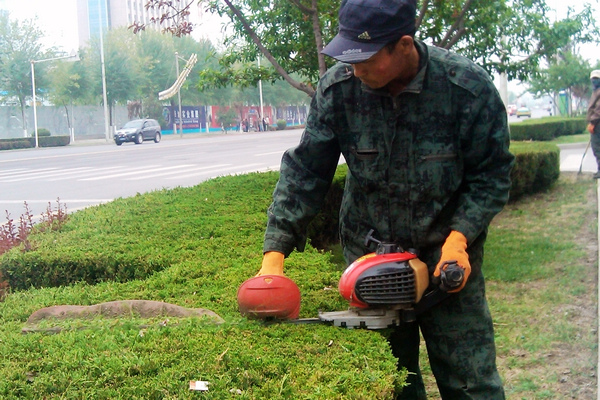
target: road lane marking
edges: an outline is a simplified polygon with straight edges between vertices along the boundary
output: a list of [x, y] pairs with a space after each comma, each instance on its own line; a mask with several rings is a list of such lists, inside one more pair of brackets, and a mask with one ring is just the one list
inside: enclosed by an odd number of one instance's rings
[[17, 173], [10, 176], [2, 177], [0, 177], [0, 180], [5, 181], [10, 181], [10, 179], [20, 179], [21, 177], [41, 174], [46, 173], [49, 171], [54, 171], [52, 172], [59, 170], [56, 166], [51, 168], [33, 169], [22, 172]]
[[10, 175], [15, 173], [19, 173], [23, 171], [27, 171], [27, 169], [21, 168], [17, 168], [19, 169], [15, 169], [5, 170], [1, 172], [0, 173], [0, 177], [5, 176], [10, 176]]
[[[188, 174], [180, 175], [176, 177], [165, 178], [170, 180], [179, 179], [183, 179], [187, 178], [194, 177], [205, 174], [210, 174], [218, 172], [226, 171], [234, 169], [239, 169], [250, 168], [248, 167], [263, 165], [259, 163], [253, 163], [249, 164], [236, 166], [231, 165], [230, 167], [218, 168], [200, 172]], [[236, 173], [248, 173], [247, 172], [240, 172], [233, 172]]]
[[82, 171], [73, 173], [67, 172], [61, 173], [59, 177], [50, 178], [46, 180], [52, 182], [56, 181], [69, 180], [76, 180], [83, 177], [91, 175], [96, 175], [99, 173], [107, 172], [115, 170], [121, 170], [127, 167], [124, 166], [114, 166], [110, 167], [96, 168], [91, 168], [87, 171]]
[[[123, 179], [129, 181], [148, 179], [182, 173], [179, 171], [168, 171], [170, 172], [157, 173], [155, 174]], [[177, 167], [182, 168], [187, 168], [189, 169], [183, 172], [197, 171], [209, 169], [217, 167], [222, 167], [232, 165], [230, 164], [219, 164], [217, 165], [208, 166], [202, 167], [196, 167], [193, 165], [181, 165]], [[178, 178], [182, 175], [177, 175]], [[190, 168], [187, 167], [194, 167], [196, 168]]]
[[[4, 200], [0, 199], [0, 203], [13, 204], [24, 204], [25, 201], [29, 204], [38, 204], [42, 203], [46, 204], [49, 203], [56, 204], [57, 198], [50, 200], [37, 199], [39, 200]], [[99, 202], [107, 202], [115, 199], [93, 199], [95, 198], [89, 199], [64, 199], [60, 198], [60, 205], [64, 205], [67, 203], [76, 203]]]
[[[61, 174], [65, 173], [65, 170], [59, 169], [54, 169], [56, 170], [40, 172], [40, 171], [30, 173], [25, 176], [15, 178], [10, 176], [11, 179], [6, 179], [0, 178], [0, 181], [5, 182], [18, 182], [28, 180], [39, 179], [53, 176], [57, 174]], [[91, 167], [79, 167], [77, 168], [73, 168], [67, 171], [83, 172], [80, 170], [89, 170]]]
[[269, 155], [279, 154], [283, 155], [284, 151], [273, 151], [275, 152], [261, 153], [253, 155], [256, 157], [268, 156]]
[[86, 178], [78, 179], [78, 181], [94, 181], [118, 178], [126, 176], [137, 175], [142, 173], [146, 174], [147, 173], [151, 173], [157, 171], [159, 172], [164, 170], [177, 168], [180, 166], [165, 167], [161, 167], [161, 165], [149, 165], [145, 166], [131, 168], [125, 168], [130, 170], [126, 172], [116, 174]]

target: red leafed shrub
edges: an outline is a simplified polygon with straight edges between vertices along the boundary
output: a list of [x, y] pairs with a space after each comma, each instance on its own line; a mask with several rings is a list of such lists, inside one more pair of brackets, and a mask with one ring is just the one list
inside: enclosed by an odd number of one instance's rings
[[[34, 219], [27, 202], [24, 203], [25, 211], [16, 222], [6, 210], [6, 223], [0, 225], [0, 255], [8, 251], [14, 247], [21, 245], [24, 252], [32, 250], [32, 245], [28, 238], [30, 233], [34, 230]], [[68, 216], [66, 206], [61, 204], [58, 198], [56, 210], [53, 210], [49, 201], [46, 211], [42, 213], [40, 221], [35, 225], [35, 229], [41, 232], [59, 229], [66, 220]], [[4, 280], [0, 272], [0, 302], [4, 299], [9, 289], [8, 282]]]

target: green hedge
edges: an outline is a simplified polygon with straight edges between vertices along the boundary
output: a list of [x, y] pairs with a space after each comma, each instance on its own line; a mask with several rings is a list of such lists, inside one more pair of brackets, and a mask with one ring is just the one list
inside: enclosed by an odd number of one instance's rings
[[[180, 190], [173, 190], [118, 200], [99, 208], [93, 214], [87, 211], [77, 213], [71, 218], [84, 221], [80, 229], [76, 226], [71, 232], [63, 232], [57, 239], [52, 235], [39, 235], [34, 245], [35, 251], [21, 252], [16, 249], [0, 259], [0, 273], [9, 280], [11, 287], [17, 289], [45, 286], [59, 286], [81, 281], [93, 284], [107, 280], [123, 282], [134, 279], [143, 279], [181, 259], [186, 252], [175, 251], [171, 248], [184, 239], [196, 244], [199, 240], [186, 234], [195, 231], [194, 227], [182, 221], [171, 221], [172, 214], [186, 213], [196, 215], [195, 224], [206, 225], [214, 218], [219, 218], [215, 209], [208, 208], [204, 211], [195, 204], [186, 208], [183, 203], [193, 202], [189, 194]], [[547, 190], [557, 181], [560, 171], [559, 148], [554, 144], [531, 142], [512, 142], [511, 150], [516, 156], [515, 166], [511, 172], [512, 185], [509, 200], [514, 201], [523, 196]], [[308, 237], [315, 248], [325, 248], [338, 241], [338, 228], [339, 212], [347, 170], [346, 165], [340, 165], [337, 171], [323, 207], [308, 229]], [[245, 189], [237, 194], [250, 197], [247, 206], [255, 217], [256, 229], [263, 229], [264, 215], [259, 208], [266, 208], [268, 204], [252, 204], [252, 199], [258, 197], [263, 202], [270, 200], [271, 186], [263, 182], [272, 178], [252, 174], [247, 180], [255, 181], [260, 194]], [[235, 207], [224, 207], [220, 212], [236, 216], [244, 212]], [[81, 230], [88, 226], [94, 226], [93, 236], [81, 239]], [[228, 232], [230, 226], [220, 233], [235, 246], [236, 237]], [[176, 207], [168, 203], [168, 199], [181, 197]], [[201, 185], [195, 190], [204, 194], [206, 185]], [[155, 213], [157, 218], [149, 218], [148, 213]], [[211, 231], [210, 236], [214, 237], [215, 232]]]
[[[18, 247], [0, 256], [0, 271], [15, 292], [0, 304], [0, 341], [11, 350], [11, 356], [0, 370], [4, 378], [0, 384], [0, 398], [36, 398], [70, 393], [72, 398], [192, 398], [186, 387], [188, 380], [205, 379], [212, 384], [206, 398], [229, 398], [239, 389], [247, 399], [286, 398], [391, 399], [407, 375], [398, 372], [384, 335], [368, 330], [347, 330], [324, 326], [275, 325], [266, 327], [240, 319], [236, 299], [237, 288], [245, 279], [255, 274], [260, 265], [266, 212], [278, 176], [277, 172], [216, 178], [193, 187], [157, 191], [78, 211], [72, 215], [59, 232], [46, 231], [30, 235], [30, 252]], [[228, 321], [221, 328], [193, 320], [165, 320], [165, 326], [138, 328], [147, 321], [90, 321], [62, 324], [75, 328], [54, 336], [18, 333], [30, 313], [39, 308], [57, 304], [95, 304], [107, 301], [138, 298], [212, 309]], [[315, 317], [319, 311], [343, 310], [348, 306], [335, 289], [342, 269], [329, 256], [312, 246], [337, 231], [337, 214], [346, 168], [340, 165], [322, 211], [311, 227], [311, 240], [304, 253], [294, 252], [286, 261], [286, 275], [297, 283], [302, 293], [301, 317]], [[553, 183], [557, 164], [557, 146], [540, 143], [513, 143], [510, 150], [518, 156], [513, 175], [513, 195], [543, 189]], [[88, 384], [69, 386], [70, 380], [84, 381]]]
[[548, 143], [530, 142], [511, 142], [511, 152], [516, 156], [516, 162], [511, 173], [512, 184], [510, 194], [510, 201], [514, 201], [526, 195], [546, 191], [558, 180], [560, 173], [560, 149], [556, 145]]
[[532, 140], [537, 141], [549, 141], [561, 136], [566, 136], [580, 134], [585, 131], [587, 123], [585, 117], [575, 118], [548, 117], [546, 118], [527, 120], [522, 122], [510, 124], [510, 130], [511, 140], [518, 141]]
[[[66, 135], [60, 136], [38, 137], [38, 142], [40, 147], [52, 147], [65, 146], [70, 144], [70, 136]], [[33, 146], [35, 146], [35, 138], [31, 138], [33, 139]]]
[[[28, 137], [26, 138], [22, 138], [0, 139], [0, 150], [7, 150], [27, 148], [35, 148], [35, 137]], [[42, 136], [38, 130], [38, 141], [39, 147], [52, 147], [65, 146], [70, 144], [70, 136], [66, 135], [54, 136]]]
[[16, 138], [12, 139], [0, 139], [0, 150], [9, 150], [18, 149], [29, 148], [33, 147], [29, 138]]
[[[0, 269], [14, 290], [0, 306], [0, 343], [11, 350], [11, 356], [0, 368], [0, 398], [52, 398], [59, 395], [76, 398], [195, 398], [198, 394], [187, 390], [189, 380], [207, 380], [211, 389], [200, 397], [215, 399], [234, 398], [238, 389], [244, 399], [391, 399], [395, 390], [403, 383], [406, 375], [398, 372], [386, 338], [377, 331], [347, 330], [321, 325], [263, 325], [240, 318], [236, 298], [237, 288], [260, 269], [266, 213], [278, 172], [216, 178], [193, 187], [152, 192], [81, 210], [71, 215], [59, 232], [46, 231], [30, 235], [31, 252], [16, 248], [0, 256]], [[219, 327], [197, 320], [179, 320], [173, 318], [151, 321], [124, 319], [104, 321], [48, 322], [46, 326], [76, 326], [60, 335], [20, 334], [28, 315], [39, 308], [57, 304], [92, 304], [121, 299], [142, 299], [162, 301], [193, 308], [200, 307], [215, 311], [228, 322]], [[328, 256], [309, 245], [304, 253], [295, 252], [286, 261], [286, 275], [297, 283], [302, 293], [301, 317], [315, 317], [319, 311], [343, 310], [348, 306], [335, 289], [341, 272]], [[87, 382], [83, 385], [69, 385], [70, 381]], [[80, 330], [82, 324], [94, 328]], [[151, 325], [141, 331], [140, 324]], [[46, 288], [63, 283], [59, 288]], [[25, 374], [33, 375], [28, 382]]]

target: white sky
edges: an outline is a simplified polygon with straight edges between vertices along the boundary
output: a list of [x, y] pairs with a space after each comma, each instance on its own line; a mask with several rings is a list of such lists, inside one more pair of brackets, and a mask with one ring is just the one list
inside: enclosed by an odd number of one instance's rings
[[[0, 9], [5, 9], [9, 10], [11, 17], [20, 20], [33, 19], [37, 19], [36, 25], [48, 35], [44, 43], [48, 47], [55, 46], [69, 53], [78, 47], [77, 9], [76, 0], [0, 0]], [[194, 37], [204, 37], [212, 40], [220, 37], [220, 23], [218, 23], [218, 17], [213, 17], [207, 14], [208, 18], [204, 18], [200, 25], [196, 26], [193, 33]]]

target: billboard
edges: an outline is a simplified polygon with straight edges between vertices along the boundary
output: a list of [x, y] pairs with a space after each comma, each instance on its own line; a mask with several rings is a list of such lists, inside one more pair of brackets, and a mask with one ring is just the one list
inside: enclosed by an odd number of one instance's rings
[[[183, 130], [200, 131], [202, 127], [206, 125], [206, 108], [203, 106], [181, 106], [181, 112], [182, 116], [181, 121]], [[165, 120], [168, 127], [173, 127], [174, 122], [178, 124], [177, 129], [179, 129], [179, 107], [165, 106], [163, 109], [163, 117]]]

